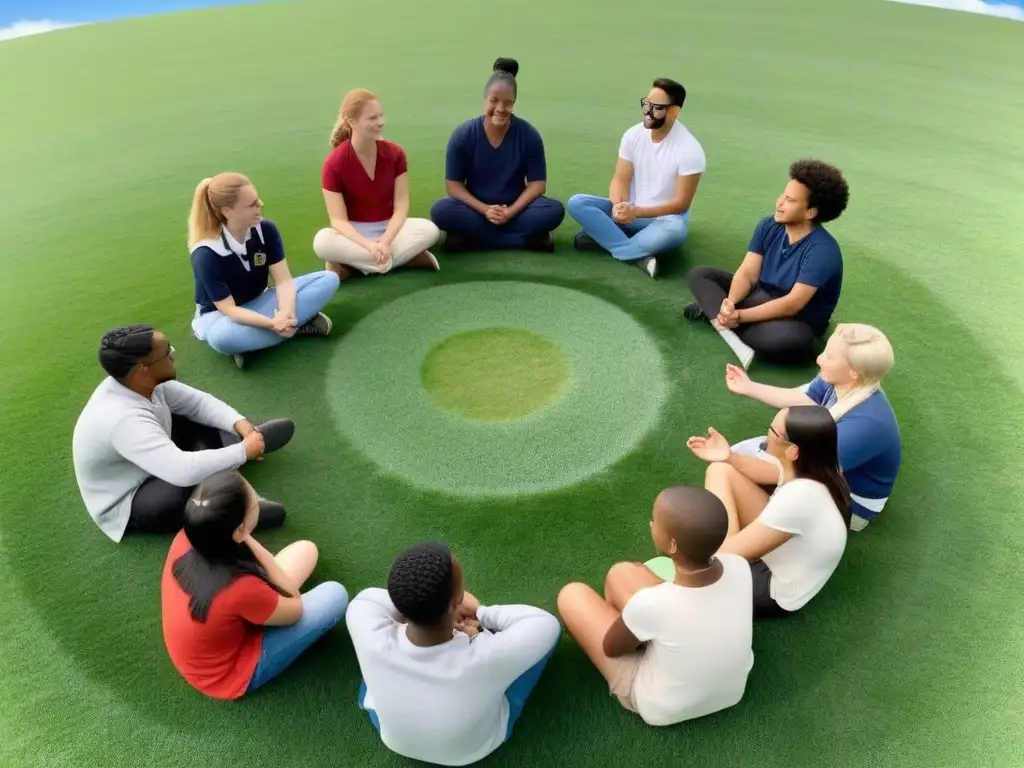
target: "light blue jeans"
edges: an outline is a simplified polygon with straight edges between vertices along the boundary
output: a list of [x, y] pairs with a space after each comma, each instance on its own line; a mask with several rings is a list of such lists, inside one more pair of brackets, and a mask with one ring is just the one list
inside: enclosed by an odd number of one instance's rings
[[[192, 325], [195, 335], [221, 354], [230, 355], [255, 351], [275, 346], [287, 340], [272, 330], [239, 323], [217, 311], [195, 317]], [[334, 272], [324, 271], [304, 275], [294, 278], [296, 289], [296, 318], [299, 326], [315, 317], [331, 299], [340, 286], [340, 279]], [[278, 296], [275, 288], [269, 288], [259, 296], [241, 307], [271, 318], [278, 307]]]
[[301, 596], [303, 607], [303, 615], [297, 623], [287, 626], [266, 628], [263, 633], [261, 656], [247, 690], [251, 692], [279, 675], [316, 641], [343, 619], [350, 599], [344, 586], [336, 582], [323, 582]]
[[[526, 702], [539, 680], [547, 664], [559, 644], [557, 640], [543, 658], [516, 679], [505, 691], [505, 697], [509, 705], [509, 716], [504, 741], [506, 742], [511, 738], [514, 727], [525, 707]], [[367, 689], [365, 681], [361, 681], [358, 697], [358, 707], [367, 712], [372, 726], [379, 733], [381, 729], [377, 712], [365, 705], [365, 700]]]
[[636, 219], [628, 224], [620, 225], [611, 218], [612, 204], [608, 199], [590, 195], [577, 194], [572, 196], [567, 203], [567, 211], [587, 235], [619, 261], [632, 261], [655, 255], [677, 248], [685, 242], [688, 233], [689, 213], [668, 215], [650, 219]]

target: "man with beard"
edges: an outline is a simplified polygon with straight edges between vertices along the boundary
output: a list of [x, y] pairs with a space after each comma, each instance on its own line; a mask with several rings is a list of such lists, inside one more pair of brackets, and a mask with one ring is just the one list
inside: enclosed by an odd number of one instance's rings
[[[127, 533], [175, 533], [182, 528], [185, 506], [195, 487], [212, 474], [238, 467], [284, 446], [293, 436], [294, 422], [278, 419], [255, 426], [221, 400], [177, 381], [174, 350], [164, 334], [147, 325], [129, 325], [109, 330], [101, 339], [98, 359], [108, 377], [98, 385], [76, 423], [73, 438], [73, 461], [79, 488], [89, 514], [106, 536], [118, 543]], [[282, 504], [260, 499], [259, 528], [280, 527], [286, 515]]]
[[681, 246], [686, 239], [689, 225], [689, 211], [707, 162], [700, 142], [677, 120], [687, 94], [682, 84], [667, 78], [656, 78], [648, 96], [640, 100], [644, 121], [629, 128], [621, 139], [618, 158], [607, 198], [580, 194], [574, 195], [567, 204], [569, 215], [579, 223], [582, 229], [574, 238], [577, 250], [605, 250], [618, 260], [637, 263], [654, 279], [658, 271], [657, 255]]
[[849, 202], [849, 186], [840, 170], [819, 160], [807, 159], [792, 163], [787, 184], [776, 202], [774, 215], [762, 219], [756, 226], [743, 260], [736, 274], [711, 266], [698, 267], [689, 274], [689, 284], [695, 301], [684, 309], [684, 316], [691, 321], [708, 321], [720, 333], [746, 370], [756, 354], [765, 359], [784, 364], [807, 362], [816, 355], [817, 340], [825, 335], [840, 296], [843, 277], [843, 259], [839, 244], [822, 225], [840, 217]]

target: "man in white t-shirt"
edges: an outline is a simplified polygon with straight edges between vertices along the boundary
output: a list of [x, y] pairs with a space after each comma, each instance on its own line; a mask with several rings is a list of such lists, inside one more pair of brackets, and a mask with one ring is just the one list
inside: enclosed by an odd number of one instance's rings
[[661, 491], [655, 502], [651, 524], [652, 538], [657, 550], [670, 558], [672, 580], [665, 580], [640, 563], [619, 563], [610, 570], [605, 581], [603, 597], [581, 582], [567, 585], [559, 593], [558, 606], [564, 625], [608, 682], [611, 692], [625, 708], [638, 713], [649, 725], [663, 726], [697, 718], [734, 706], [742, 699], [752, 665], [753, 604], [751, 570], [744, 559], [732, 554], [716, 555], [728, 531], [728, 516], [724, 504], [708, 490], [690, 486], [678, 486]]
[[572, 196], [567, 203], [568, 214], [583, 228], [574, 238], [577, 250], [605, 250], [618, 260], [638, 263], [653, 279], [658, 273], [657, 255], [682, 246], [688, 234], [690, 208], [706, 165], [705, 153], [700, 143], [677, 118], [687, 95], [685, 89], [678, 81], [657, 77], [647, 97], [641, 99], [643, 122], [630, 127], [623, 135], [608, 198], [579, 194]]
[[364, 681], [360, 690], [359, 706], [368, 713], [385, 746], [404, 757], [441, 765], [462, 766], [483, 759], [510, 738], [514, 725], [557, 644], [561, 630], [558, 619], [543, 610], [525, 605], [483, 606], [464, 588], [463, 570], [446, 545], [428, 541], [412, 547], [398, 556], [389, 572], [387, 589], [365, 589], [352, 600], [345, 616]]

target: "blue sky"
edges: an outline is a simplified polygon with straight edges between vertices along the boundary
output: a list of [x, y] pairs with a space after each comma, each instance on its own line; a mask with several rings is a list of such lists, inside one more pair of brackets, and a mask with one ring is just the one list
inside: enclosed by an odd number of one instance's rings
[[251, 0], [0, 0], [0, 27], [6, 27], [18, 21], [35, 21], [47, 19], [56, 22], [97, 22], [146, 14], [176, 11], [215, 5], [225, 5], [242, 4]]
[[[238, 5], [256, 0], [0, 0], [0, 41], [14, 37], [41, 32], [78, 22], [98, 22], [148, 14], [170, 12], [216, 5]], [[983, 14], [1024, 21], [1024, 0], [895, 0], [901, 2]]]

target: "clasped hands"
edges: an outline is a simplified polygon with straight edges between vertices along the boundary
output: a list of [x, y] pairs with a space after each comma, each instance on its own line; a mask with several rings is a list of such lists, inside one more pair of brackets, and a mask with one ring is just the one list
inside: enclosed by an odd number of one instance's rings
[[471, 638], [478, 634], [482, 631], [477, 616], [477, 610], [479, 607], [479, 601], [470, 593], [466, 591], [461, 603], [455, 612], [455, 629], [466, 634]]
[[628, 224], [633, 222], [637, 217], [637, 207], [628, 202], [624, 201], [613, 205], [612, 212], [612, 217], [614, 221], [620, 224]]
[[290, 338], [295, 335], [297, 328], [297, 319], [293, 313], [283, 313], [279, 310], [275, 310], [272, 320], [271, 330], [285, 338]]
[[509, 222], [514, 217], [507, 205], [488, 205], [484, 213], [489, 222], [497, 226], [501, 226]]
[[720, 329], [732, 329], [740, 326], [740, 312], [736, 307], [733, 301], [727, 297], [723, 301], [720, 307], [719, 313], [713, 322], [713, 325]]

